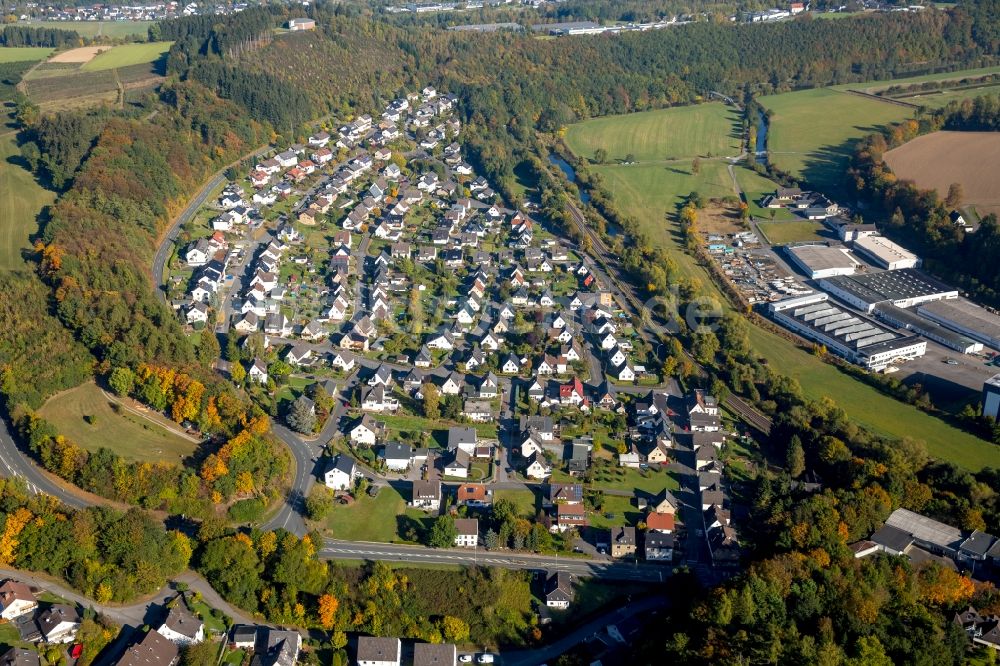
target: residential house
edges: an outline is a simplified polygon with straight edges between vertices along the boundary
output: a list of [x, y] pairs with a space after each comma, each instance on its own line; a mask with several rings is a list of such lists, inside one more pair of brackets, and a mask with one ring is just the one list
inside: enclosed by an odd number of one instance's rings
[[74, 607], [63, 604], [54, 604], [39, 613], [36, 619], [39, 629], [46, 643], [54, 644], [59, 643], [68, 643], [73, 641], [80, 626], [82, 618]]
[[166, 618], [156, 631], [165, 638], [178, 645], [183, 646], [199, 643], [205, 639], [204, 622], [193, 614], [188, 608], [182, 594], [175, 598]]
[[552, 471], [551, 467], [540, 453], [535, 452], [530, 457], [524, 473], [530, 478], [537, 480], [543, 480], [551, 475]]
[[612, 558], [621, 558], [634, 555], [637, 549], [636, 534], [635, 528], [630, 526], [621, 526], [611, 528], [610, 533], [610, 553]]
[[127, 649], [121, 658], [117, 661], [116, 666], [175, 666], [180, 662], [179, 650], [178, 646], [165, 638], [157, 632], [150, 630], [145, 633], [140, 641]]
[[472, 518], [459, 518], [454, 520], [457, 533], [454, 544], [456, 547], [469, 548], [474, 548], [478, 546], [479, 530], [479, 526], [478, 519]]
[[477, 508], [484, 508], [492, 505], [492, 491], [486, 484], [477, 484], [467, 483], [459, 486], [457, 490], [456, 499], [456, 504], [460, 506], [467, 506]]
[[471, 421], [481, 423], [489, 422], [495, 420], [495, 413], [490, 401], [486, 400], [465, 400], [463, 408], [462, 415]]
[[0, 666], [40, 666], [40, 660], [38, 652], [26, 648], [12, 647], [0, 656]]
[[455, 644], [442, 644], [418, 643], [414, 645], [413, 666], [456, 666], [457, 662], [457, 650]]
[[412, 494], [410, 504], [411, 507], [431, 510], [436, 511], [440, 509], [441, 497], [441, 483], [438, 481], [427, 481], [419, 480], [412, 483]]
[[267, 367], [262, 360], [258, 359], [254, 359], [247, 372], [247, 376], [250, 381], [261, 384], [266, 384], [268, 380], [268, 376]]
[[478, 439], [475, 428], [458, 426], [449, 428], [448, 435], [447, 446], [448, 452], [454, 452], [457, 450], [461, 450], [470, 455], [474, 455], [476, 450]]
[[349, 438], [352, 443], [361, 445], [374, 446], [383, 433], [384, 429], [382, 424], [376, 421], [369, 414], [364, 414], [362, 417], [349, 426], [347, 433]]
[[672, 561], [675, 547], [675, 536], [671, 533], [665, 533], [657, 531], [647, 531], [644, 536], [643, 553], [645, 561]]
[[581, 503], [557, 503], [554, 508], [554, 519], [549, 530], [563, 532], [572, 529], [579, 529], [588, 525], [585, 506]]
[[399, 401], [389, 393], [383, 385], [378, 385], [373, 387], [367, 386], [361, 387], [360, 393], [361, 395], [360, 404], [361, 410], [366, 411], [380, 413], [388, 411], [395, 412], [399, 406]]
[[357, 643], [356, 661], [359, 666], [400, 666], [401, 660], [401, 642], [399, 638], [391, 637], [376, 637], [360, 636]]
[[565, 405], [586, 406], [587, 402], [582, 383], [579, 378], [575, 377], [573, 379], [559, 386], [559, 403]]
[[325, 485], [329, 488], [336, 491], [345, 491], [349, 490], [353, 487], [355, 479], [359, 476], [356, 463], [353, 458], [345, 454], [338, 454], [328, 465], [326, 470], [323, 476]]
[[648, 507], [651, 512], [674, 515], [679, 507], [679, 503], [670, 491], [665, 489], [658, 494], [649, 502]]
[[455, 449], [452, 453], [450, 461], [444, 465], [444, 474], [447, 477], [462, 478], [468, 478], [469, 469], [471, 462], [471, 455], [465, 451], [460, 449]]
[[383, 461], [387, 469], [396, 472], [405, 472], [411, 464], [412, 450], [410, 446], [397, 442], [389, 442], [384, 445], [380, 457]]
[[721, 427], [718, 404], [714, 396], [709, 395], [702, 389], [697, 389], [687, 396], [686, 405], [690, 431], [712, 432], [719, 431]]
[[545, 590], [546, 606], [550, 608], [562, 609], [563, 610], [568, 608], [574, 599], [575, 593], [571, 574], [564, 572], [556, 572], [549, 575], [546, 581]]
[[9, 621], [32, 612], [38, 608], [38, 602], [28, 585], [8, 578], [0, 587], [0, 618]]

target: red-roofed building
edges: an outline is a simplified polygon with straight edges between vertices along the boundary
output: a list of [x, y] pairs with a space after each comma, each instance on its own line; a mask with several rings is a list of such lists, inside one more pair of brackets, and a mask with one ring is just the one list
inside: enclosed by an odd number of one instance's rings
[[583, 504], [572, 504], [562, 503], [555, 506], [555, 520], [551, 528], [554, 531], [564, 531], [575, 528], [584, 527], [588, 525], [585, 508]]
[[585, 405], [587, 401], [584, 392], [583, 385], [579, 378], [575, 377], [559, 387], [560, 404]]
[[646, 520], [647, 530], [652, 531], [666, 533], [670, 533], [674, 530], [675, 524], [675, 518], [674, 514], [650, 512], [647, 516]]

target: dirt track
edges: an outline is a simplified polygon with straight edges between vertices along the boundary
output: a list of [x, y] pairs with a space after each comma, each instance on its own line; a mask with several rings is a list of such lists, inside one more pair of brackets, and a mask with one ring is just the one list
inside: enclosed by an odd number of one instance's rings
[[1000, 180], [996, 175], [1000, 167], [1000, 133], [940, 131], [920, 137], [886, 153], [884, 159], [899, 178], [914, 181], [918, 187], [925, 189], [935, 189], [941, 197], [946, 196], [950, 185], [957, 182], [962, 185], [964, 192], [963, 205], [974, 205], [980, 214], [1000, 213]]

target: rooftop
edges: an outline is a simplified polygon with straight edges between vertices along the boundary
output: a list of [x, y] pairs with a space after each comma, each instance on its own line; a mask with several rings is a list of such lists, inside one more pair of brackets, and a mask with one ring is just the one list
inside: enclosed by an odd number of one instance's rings
[[853, 269], [859, 264], [844, 247], [832, 247], [825, 245], [802, 245], [785, 249], [799, 264], [811, 271], [817, 271], [835, 269]]
[[855, 275], [824, 278], [823, 282], [845, 291], [870, 304], [891, 301], [938, 296], [945, 298], [957, 296], [957, 290], [918, 270], [913, 268], [890, 271], [876, 271]]
[[994, 348], [1000, 348], [1000, 317], [964, 298], [959, 298], [923, 304], [919, 306], [918, 311], [947, 326], [956, 325], [962, 328], [964, 333], [974, 336], [982, 342]]

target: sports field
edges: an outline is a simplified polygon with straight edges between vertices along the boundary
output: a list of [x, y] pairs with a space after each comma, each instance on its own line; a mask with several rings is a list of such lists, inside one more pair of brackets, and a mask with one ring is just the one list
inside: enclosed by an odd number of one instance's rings
[[1000, 164], [1000, 132], [969, 132], [939, 131], [916, 138], [885, 154], [885, 161], [899, 178], [913, 180], [918, 187], [936, 190], [940, 197], [945, 197], [952, 183], [960, 183], [964, 189], [963, 205], [973, 205], [981, 215], [1000, 212], [1000, 184], [996, 177]]
[[53, 49], [46, 47], [0, 47], [0, 63], [32, 61], [37, 61], [45, 59], [52, 53]]
[[79, 21], [69, 22], [47, 21], [20, 21], [16, 25], [73, 31], [83, 37], [90, 37], [103, 36], [113, 38], [136, 37], [145, 37], [148, 33], [148, 28], [154, 22], [148, 21]]
[[750, 336], [754, 352], [770, 360], [771, 367], [799, 381], [804, 394], [809, 398], [818, 399], [828, 396], [847, 412], [851, 420], [880, 434], [899, 438], [908, 437], [925, 442], [930, 455], [946, 460], [971, 471], [977, 471], [987, 466], [1000, 467], [1000, 447], [963, 432], [911, 406], [893, 399], [849, 376], [811, 354], [799, 349], [784, 339], [751, 325]]
[[85, 71], [99, 71], [126, 67], [139, 64], [156, 62], [169, 50], [172, 42], [153, 42], [145, 43], [127, 44], [116, 46], [102, 53], [83, 65], [81, 69]]
[[836, 197], [842, 195], [846, 168], [854, 142], [888, 123], [902, 120], [912, 115], [912, 109], [831, 89], [814, 89], [760, 98], [760, 103], [772, 112], [768, 137], [770, 158], [777, 167], [790, 173], [804, 184]]
[[718, 102], [594, 119], [571, 125], [566, 134], [566, 143], [577, 156], [592, 159], [596, 150], [602, 148], [608, 152], [608, 161], [619, 161], [632, 153], [638, 162], [671, 160], [704, 156], [733, 156], [739, 154], [741, 145], [739, 116], [737, 111]]
[[113, 408], [114, 403], [93, 382], [89, 382], [54, 396], [39, 410], [42, 417], [51, 422], [59, 432], [89, 451], [95, 451], [102, 447], [112, 449], [121, 456], [138, 461], [179, 463], [181, 459], [192, 453], [198, 444], [166, 428], [167, 420], [159, 414], [134, 412], [124, 407]]
[[15, 270], [23, 267], [22, 251], [30, 247], [29, 237], [38, 230], [38, 214], [46, 206], [50, 205], [55, 200], [55, 193], [41, 187], [29, 171], [11, 160], [19, 160], [20, 154], [13, 132], [0, 136], [0, 270]]

